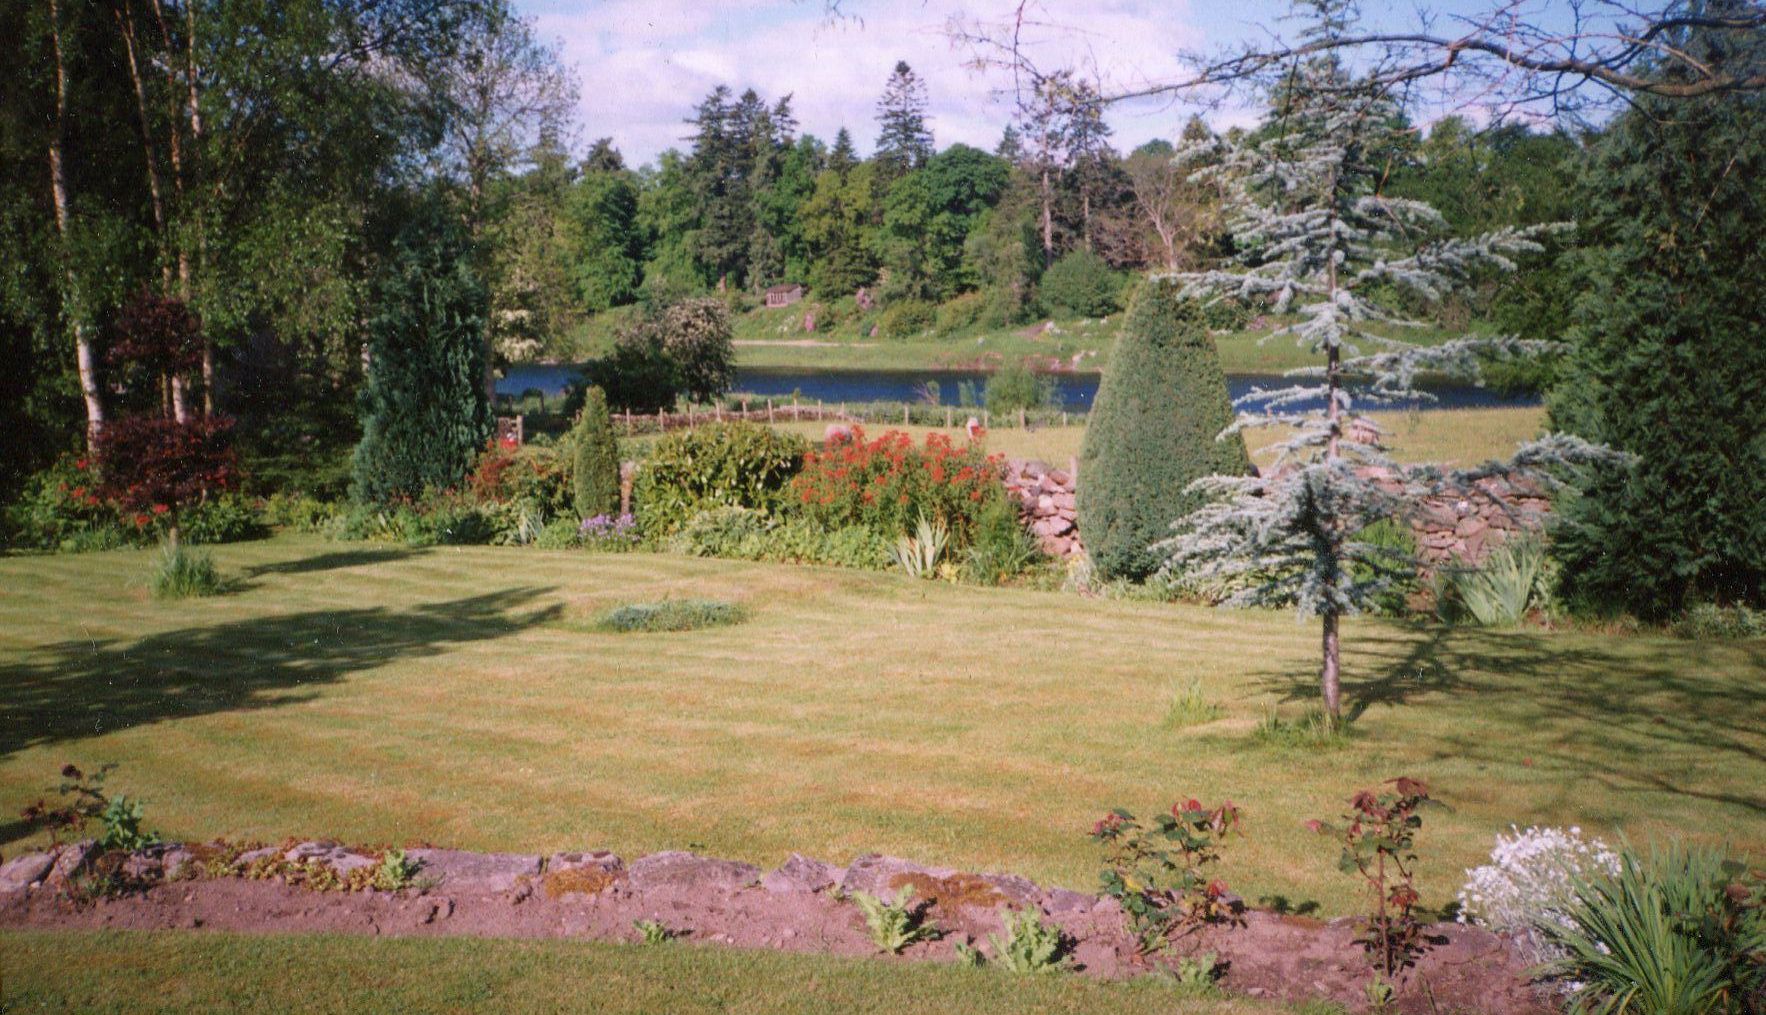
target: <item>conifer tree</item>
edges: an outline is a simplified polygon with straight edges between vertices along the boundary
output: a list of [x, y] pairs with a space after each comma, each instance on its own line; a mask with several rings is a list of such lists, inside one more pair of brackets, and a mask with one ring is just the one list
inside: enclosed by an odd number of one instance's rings
[[[1215, 169], [1227, 186], [1236, 262], [1209, 271], [1174, 274], [1190, 297], [1266, 302], [1274, 314], [1299, 318], [1274, 330], [1321, 356], [1324, 365], [1295, 372], [1307, 379], [1287, 388], [1253, 391], [1240, 406], [1261, 406], [1263, 414], [1242, 414], [1223, 439], [1250, 426], [1292, 426], [1294, 435], [1276, 445], [1278, 459], [1262, 476], [1216, 476], [1197, 481], [1196, 491], [1215, 499], [1179, 522], [1176, 535], [1163, 544], [1169, 568], [1202, 580], [1234, 584], [1227, 605], [1291, 605], [1321, 619], [1321, 696], [1331, 721], [1341, 718], [1340, 617], [1369, 607], [1413, 562], [1358, 535], [1381, 518], [1403, 518], [1420, 496], [1499, 471], [1552, 483], [1551, 469], [1599, 459], [1603, 452], [1575, 438], [1555, 434], [1521, 447], [1513, 460], [1447, 476], [1433, 467], [1400, 465], [1348, 423], [1357, 398], [1374, 403], [1429, 399], [1415, 384], [1420, 371], [1477, 378], [1480, 357], [1541, 353], [1549, 343], [1466, 337], [1422, 347], [1390, 336], [1417, 323], [1397, 308], [1394, 292], [1437, 302], [1482, 264], [1512, 271], [1512, 255], [1540, 249], [1541, 228], [1500, 230], [1471, 238], [1453, 238], [1433, 207], [1380, 193], [1398, 110], [1384, 86], [1351, 76], [1329, 57], [1296, 66], [1263, 129], [1239, 145], [1228, 142]], [[1354, 8], [1348, 0], [1311, 0], [1295, 6], [1310, 18], [1308, 40], [1349, 32]]]
[[925, 85], [905, 61], [897, 62], [878, 105], [877, 120], [880, 128], [874, 157], [880, 168], [880, 182], [885, 186], [906, 173], [925, 164], [933, 153], [933, 135], [926, 122], [927, 95]]
[[838, 131], [828, 157], [827, 167], [842, 177], [859, 161], [849, 130], [843, 125]]
[[600, 387], [592, 386], [587, 389], [582, 410], [575, 427], [574, 439], [573, 482], [574, 504], [579, 517], [584, 519], [600, 516], [613, 516], [620, 504], [619, 462], [617, 444], [605, 395]]

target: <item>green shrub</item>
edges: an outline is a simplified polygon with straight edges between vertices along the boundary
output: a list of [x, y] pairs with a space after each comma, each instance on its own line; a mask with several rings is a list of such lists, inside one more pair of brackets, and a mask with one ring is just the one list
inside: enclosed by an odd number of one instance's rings
[[893, 302], [880, 314], [878, 321], [879, 332], [884, 338], [903, 339], [916, 336], [934, 327], [937, 315], [932, 304], [917, 299], [902, 299]]
[[520, 504], [549, 517], [571, 513], [573, 496], [571, 457], [555, 447], [537, 442], [516, 446], [491, 446], [480, 455], [468, 480], [468, 487], [474, 500], [483, 505], [502, 504]]
[[569, 518], [554, 518], [545, 525], [534, 538], [533, 545], [540, 549], [570, 549], [580, 545], [579, 534], [579, 523]]
[[1040, 284], [1040, 297], [1046, 307], [1078, 317], [1103, 317], [1118, 311], [1124, 283], [1122, 275], [1114, 270], [1098, 255], [1088, 250], [1078, 249], [1063, 256], [1043, 273]]
[[913, 887], [904, 884], [893, 900], [880, 899], [862, 891], [854, 892], [852, 897], [862, 914], [876, 946], [885, 953], [895, 954], [917, 941], [936, 939], [942, 934], [924, 919], [931, 900], [912, 902]]
[[1021, 521], [1017, 507], [1008, 497], [989, 499], [976, 518], [974, 535], [963, 568], [965, 580], [984, 585], [998, 585], [1023, 574], [1037, 564], [1043, 556], [1039, 543]]
[[935, 331], [940, 337], [956, 334], [980, 324], [987, 309], [986, 297], [981, 292], [970, 292], [958, 296], [938, 306], [935, 317]]
[[1680, 637], [1693, 640], [1733, 640], [1766, 637], [1766, 611], [1756, 610], [1740, 605], [1724, 606], [1708, 603], [1697, 603], [1690, 607], [1672, 627], [1673, 633]]
[[1036, 373], [1022, 363], [1007, 364], [987, 378], [985, 389], [986, 408], [992, 416], [1003, 418], [1022, 409], [1032, 409], [1054, 404], [1056, 397], [1054, 377]]
[[615, 515], [620, 507], [620, 467], [618, 449], [604, 392], [599, 387], [590, 387], [586, 392], [584, 406], [574, 429], [574, 506], [577, 518], [584, 519], [600, 515]]
[[597, 628], [611, 632], [677, 632], [737, 624], [746, 619], [746, 612], [740, 605], [718, 600], [684, 599], [625, 605], [606, 612], [597, 621]]
[[1194, 480], [1213, 474], [1245, 474], [1251, 464], [1241, 437], [1216, 438], [1234, 419], [1217, 351], [1201, 323], [1195, 302], [1181, 298], [1174, 284], [1150, 281], [1139, 289], [1100, 385], [1084, 436], [1078, 482], [1078, 526], [1100, 577], [1143, 579], [1157, 570], [1162, 561], [1151, 545], [1170, 536], [1172, 523], [1201, 506], [1201, 498], [1187, 489]]
[[864, 526], [846, 526], [830, 530], [806, 518], [779, 519], [751, 509], [727, 507], [699, 512], [670, 541], [670, 549], [689, 555], [781, 563], [821, 564], [875, 570], [893, 567], [893, 543]]
[[263, 534], [264, 526], [257, 513], [245, 499], [235, 494], [224, 494], [189, 506], [179, 513], [181, 539], [193, 544], [219, 544], [257, 537]]
[[1514, 537], [1492, 550], [1480, 567], [1448, 569], [1441, 572], [1437, 605], [1438, 614], [1447, 622], [1458, 622], [1469, 618], [1484, 626], [1512, 626], [1523, 619], [1530, 604], [1540, 591], [1544, 549], [1538, 538]]
[[[1383, 518], [1367, 526], [1358, 533], [1356, 539], [1373, 547], [1391, 562], [1414, 569], [1418, 560], [1419, 548], [1413, 528], [1397, 519]], [[1402, 582], [1394, 582], [1378, 595], [1373, 612], [1386, 616], [1401, 616], [1408, 612], [1408, 597], [1418, 586], [1413, 578]], [[1353, 565], [1355, 580], [1362, 582], [1372, 581], [1376, 576], [1372, 567], [1363, 564]]]
[[1544, 940], [1564, 957], [1546, 965], [1547, 972], [1579, 986], [1573, 994], [1577, 1011], [1658, 1013], [1676, 1015], [1754, 1011], [1766, 986], [1766, 915], [1762, 909], [1762, 886], [1738, 884], [1744, 869], [1710, 849], [1673, 847], [1642, 859], [1628, 849], [1621, 851], [1618, 875], [1579, 880], [1562, 918], [1542, 920], [1537, 928]]
[[155, 598], [179, 598], [219, 595], [225, 589], [211, 557], [207, 552], [194, 550], [182, 544], [166, 544], [156, 556], [150, 576], [150, 588]]
[[865, 525], [849, 525], [837, 528], [827, 534], [820, 549], [819, 563], [871, 570], [885, 570], [891, 563], [889, 541]]
[[1250, 307], [1240, 300], [1223, 298], [1205, 301], [1200, 309], [1203, 324], [1209, 331], [1238, 331], [1244, 329], [1250, 322], [1252, 315]]
[[323, 532], [340, 512], [339, 507], [306, 494], [278, 492], [262, 501], [261, 516], [266, 525], [302, 532]]
[[655, 443], [649, 456], [641, 462], [634, 485], [635, 512], [640, 528], [648, 538], [672, 534], [702, 509], [723, 506], [754, 508], [770, 511], [780, 503], [782, 491], [802, 466], [810, 445], [800, 436], [785, 434], [757, 424], [733, 423], [712, 425], [666, 435]]
[[695, 556], [747, 559], [759, 548], [759, 542], [768, 532], [768, 518], [764, 512], [744, 507], [724, 506], [700, 511], [693, 515], [670, 541], [671, 550]]
[[376, 314], [368, 322], [369, 344], [368, 365], [360, 399], [363, 433], [353, 459], [352, 495], [365, 503], [384, 503], [433, 491], [457, 488], [491, 435], [492, 420], [484, 389], [484, 330], [488, 325], [488, 296], [474, 269], [470, 241], [451, 213], [432, 202], [410, 219], [395, 241], [393, 255], [375, 290]]

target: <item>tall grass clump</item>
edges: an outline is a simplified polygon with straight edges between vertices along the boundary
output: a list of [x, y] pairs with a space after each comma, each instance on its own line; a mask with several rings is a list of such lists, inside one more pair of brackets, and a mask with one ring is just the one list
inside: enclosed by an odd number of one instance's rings
[[155, 598], [168, 599], [211, 596], [224, 592], [224, 585], [210, 555], [182, 544], [164, 544], [155, 558], [150, 577], [150, 589]]
[[697, 599], [684, 599], [624, 605], [611, 610], [601, 616], [595, 626], [604, 631], [623, 633], [634, 632], [677, 632], [737, 624], [746, 619], [746, 610], [737, 604], [719, 600]]
[[1573, 1009], [1579, 1012], [1702, 1015], [1759, 1011], [1766, 985], [1766, 915], [1761, 907], [1765, 888], [1756, 877], [1751, 885], [1742, 883], [1743, 867], [1711, 849], [1677, 846], [1651, 852], [1647, 859], [1623, 850], [1616, 875], [1578, 880], [1563, 920], [1541, 920], [1536, 930], [1562, 957], [1545, 965], [1544, 971], [1573, 986]]
[[1516, 537], [1491, 551], [1482, 565], [1474, 569], [1459, 569], [1445, 572], [1439, 592], [1439, 608], [1443, 619], [1452, 622], [1470, 619], [1483, 626], [1513, 626], [1522, 620], [1539, 589], [1545, 557], [1543, 544], [1533, 537]]

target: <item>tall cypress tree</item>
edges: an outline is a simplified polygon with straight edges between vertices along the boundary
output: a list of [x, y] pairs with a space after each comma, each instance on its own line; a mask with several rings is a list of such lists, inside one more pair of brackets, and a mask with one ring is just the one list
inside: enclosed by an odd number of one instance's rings
[[1137, 292], [1103, 378], [1085, 431], [1078, 491], [1079, 531], [1101, 577], [1140, 580], [1152, 574], [1163, 561], [1153, 545], [1170, 536], [1171, 523], [1203, 505], [1202, 499], [1189, 485], [1208, 475], [1245, 475], [1251, 468], [1242, 435], [1216, 440], [1233, 421], [1233, 413], [1217, 351], [1195, 302], [1181, 297], [1172, 282], [1151, 279]]
[[[1660, 619], [1699, 599], [1760, 604], [1766, 600], [1766, 322], [1759, 286], [1766, 275], [1766, 95], [1740, 92], [1689, 100], [1638, 96], [1600, 141], [1581, 183], [1579, 238], [1584, 244], [1570, 354], [1550, 407], [1553, 424], [1635, 455], [1629, 466], [1600, 469], [1579, 483], [1580, 496], [1568, 503], [1554, 541], [1566, 593], [1595, 605]], [[1742, 64], [1766, 70], [1766, 45], [1757, 34], [1696, 28], [1666, 42], [1706, 64]]]
[[488, 311], [487, 291], [474, 271], [472, 246], [461, 224], [438, 200], [422, 202], [395, 240], [392, 259], [375, 286], [376, 312], [367, 324], [370, 337], [367, 376], [359, 401], [364, 434], [354, 453], [352, 493], [359, 501], [377, 503], [458, 486], [490, 435], [492, 419], [481, 382]]
[[620, 487], [618, 450], [605, 394], [599, 386], [591, 386], [587, 390], [583, 408], [574, 428], [573, 488], [575, 509], [581, 519], [613, 515], [620, 507]]
[[906, 173], [925, 164], [933, 154], [933, 135], [926, 122], [927, 95], [924, 83], [904, 60], [896, 64], [878, 105], [877, 120], [880, 128], [874, 157], [880, 169], [879, 183], [885, 186]]

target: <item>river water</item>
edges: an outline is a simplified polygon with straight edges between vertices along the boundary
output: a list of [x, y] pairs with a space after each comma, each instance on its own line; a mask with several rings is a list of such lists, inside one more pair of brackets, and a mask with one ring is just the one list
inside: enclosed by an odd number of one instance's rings
[[[930, 385], [935, 385], [940, 403], [957, 405], [963, 384], [972, 384], [977, 398], [984, 398], [987, 373], [979, 371], [945, 370], [884, 371], [880, 370], [834, 370], [740, 369], [732, 391], [762, 399], [769, 397], [788, 402], [794, 396], [807, 403], [921, 402]], [[510, 367], [497, 386], [498, 393], [518, 397], [529, 391], [540, 391], [549, 399], [557, 396], [578, 379], [580, 366], [565, 364], [519, 364]], [[1425, 387], [1436, 399], [1416, 406], [1422, 409], [1527, 406], [1540, 404], [1536, 394], [1504, 394], [1465, 383]], [[1089, 411], [1101, 376], [1095, 373], [1054, 373], [1056, 392], [1064, 408], [1076, 412]], [[1235, 400], [1255, 387], [1280, 387], [1292, 382], [1277, 375], [1233, 374], [1227, 376], [1229, 392]]]

